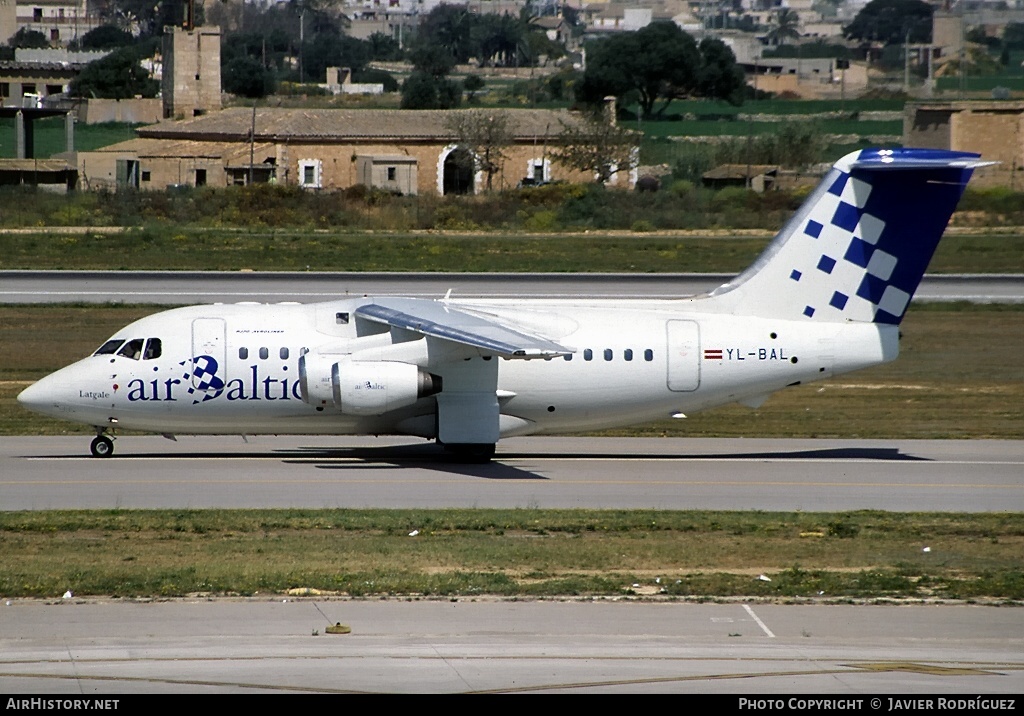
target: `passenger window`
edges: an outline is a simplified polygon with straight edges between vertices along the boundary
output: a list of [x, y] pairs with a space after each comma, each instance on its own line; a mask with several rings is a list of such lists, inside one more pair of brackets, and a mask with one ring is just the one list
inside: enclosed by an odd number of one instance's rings
[[591, 361], [593, 357], [593, 353], [591, 349], [587, 348], [589, 349], [585, 349], [583, 354], [584, 356], [584, 360], [587, 361]]
[[269, 352], [268, 348], [262, 346], [259, 350], [259, 355], [260, 359], [267, 359], [269, 356]]
[[124, 339], [110, 339], [95, 351], [94, 355], [110, 355], [115, 353], [120, 346], [124, 343]]
[[349, 312], [336, 312], [336, 323], [340, 325], [344, 325], [349, 323]]
[[613, 358], [613, 351], [610, 349], [605, 349], [603, 354], [604, 356], [604, 360], [607, 361], [611, 361]]
[[240, 347], [238, 353], [239, 359], [245, 360], [248, 359], [248, 347]]
[[150, 338], [147, 342], [143, 357], [144, 360], [149, 360], [159, 358], [162, 353], [162, 341], [158, 338]]
[[282, 347], [279, 352], [280, 359], [285, 360], [289, 359], [289, 349], [286, 347]]
[[644, 352], [644, 357], [645, 361], [649, 361], [647, 362], [653, 361], [653, 350], [651, 349], [646, 349]]
[[136, 360], [141, 359], [144, 343], [144, 339], [133, 339], [124, 344], [124, 346], [116, 354]]
[[570, 361], [573, 359], [573, 355], [572, 354], [568, 354], [564, 356], [565, 361]]
[[624, 352], [624, 358], [626, 362], [632, 361], [633, 357], [633, 353], [632, 349], [625, 349]]

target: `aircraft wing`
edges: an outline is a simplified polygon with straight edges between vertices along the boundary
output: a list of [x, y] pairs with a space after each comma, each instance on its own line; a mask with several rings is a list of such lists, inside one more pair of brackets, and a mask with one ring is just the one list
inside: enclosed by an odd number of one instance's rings
[[574, 351], [543, 337], [529, 334], [489, 318], [484, 318], [453, 307], [441, 301], [411, 298], [389, 298], [376, 298], [355, 310], [355, 315], [364, 319], [420, 333], [426, 336], [447, 340], [510, 359], [548, 358], [571, 355]]

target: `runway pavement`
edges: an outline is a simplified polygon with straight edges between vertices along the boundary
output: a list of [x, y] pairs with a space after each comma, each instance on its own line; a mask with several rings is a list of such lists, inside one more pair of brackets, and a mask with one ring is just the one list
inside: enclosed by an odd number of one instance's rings
[[118, 438], [113, 459], [88, 457], [89, 436], [74, 437], [0, 437], [0, 509], [221, 507], [225, 508], [332, 507], [431, 508], [462, 507], [623, 508], [836, 511], [861, 509], [974, 512], [1024, 510], [1024, 441], [908, 441], [526, 437], [500, 441], [495, 461], [487, 465], [451, 464], [434, 444], [413, 438], [290, 437], [179, 437], [178, 442], [147, 436]]
[[[292, 301], [306, 303], [353, 295], [400, 295], [420, 297], [441, 297], [450, 289], [456, 297], [564, 297], [583, 296], [637, 298], [672, 298], [710, 291], [732, 278], [732, 274], [633, 274], [443, 273], [245, 272], [5, 271], [0, 272], [0, 303], [147, 303], [167, 305], [249, 301], [272, 302]], [[980, 303], [1024, 303], [1024, 274], [987, 275], [926, 275], [924, 279], [915, 296], [916, 301], [968, 301]]]

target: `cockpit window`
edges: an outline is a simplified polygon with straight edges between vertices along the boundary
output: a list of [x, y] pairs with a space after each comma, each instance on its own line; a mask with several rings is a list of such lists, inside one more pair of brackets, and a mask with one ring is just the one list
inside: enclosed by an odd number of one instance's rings
[[124, 345], [121, 349], [117, 351], [117, 355], [123, 356], [137, 360], [141, 359], [144, 343], [144, 339], [133, 339], [124, 344]]
[[124, 343], [124, 339], [118, 338], [110, 339], [95, 351], [94, 355], [107, 355], [114, 354], [120, 346]]
[[158, 338], [150, 338], [147, 342], [143, 357], [144, 360], [148, 360], [158, 358], [162, 355], [162, 341]]

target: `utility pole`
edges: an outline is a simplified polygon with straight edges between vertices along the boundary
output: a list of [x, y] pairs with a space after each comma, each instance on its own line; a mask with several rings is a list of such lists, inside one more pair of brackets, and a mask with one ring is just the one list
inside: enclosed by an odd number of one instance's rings
[[964, 19], [964, 11], [961, 7], [960, 22], [960, 38], [959, 61], [959, 99], [963, 101], [965, 91], [966, 51], [965, 42]]
[[256, 110], [257, 106], [254, 100], [252, 115], [252, 119], [250, 131], [250, 156], [248, 180], [248, 186], [252, 186], [254, 181], [254, 143], [256, 119]]
[[304, 84], [304, 69], [303, 65], [304, 47], [304, 22], [305, 8], [303, 7], [300, 11], [300, 37], [299, 60], [300, 80], [300, 84]]
[[910, 30], [908, 29], [905, 35], [904, 50], [904, 92], [909, 95], [910, 89], [910, 83], [909, 74], [910, 70], [909, 53], [909, 44]]

